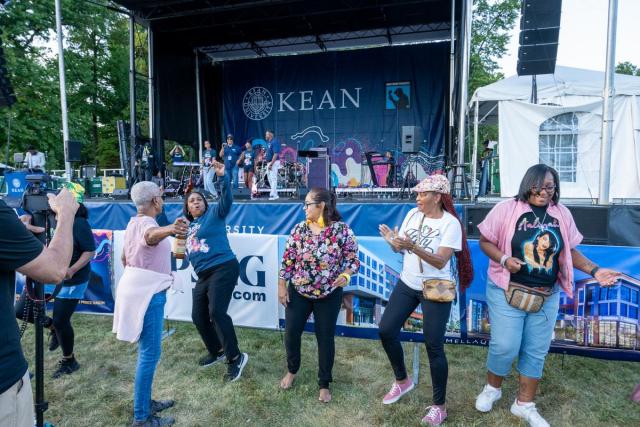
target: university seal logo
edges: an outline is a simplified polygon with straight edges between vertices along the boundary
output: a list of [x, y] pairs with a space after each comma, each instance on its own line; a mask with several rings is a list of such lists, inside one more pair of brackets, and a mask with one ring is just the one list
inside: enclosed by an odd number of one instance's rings
[[243, 111], [248, 118], [252, 120], [263, 120], [271, 113], [273, 106], [273, 100], [272, 96], [268, 90], [262, 87], [253, 87], [247, 91], [243, 99]]

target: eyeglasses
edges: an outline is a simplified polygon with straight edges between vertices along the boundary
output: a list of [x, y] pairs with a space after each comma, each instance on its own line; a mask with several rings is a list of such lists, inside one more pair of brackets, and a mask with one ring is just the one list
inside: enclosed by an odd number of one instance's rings
[[538, 189], [539, 188], [535, 186], [531, 187], [531, 191], [534, 193], [538, 193], [544, 190], [548, 193], [552, 193], [555, 191], [556, 187], [555, 185], [546, 185], [548, 186], [541, 187], [539, 191]]
[[309, 206], [313, 205], [317, 205], [320, 203], [318, 202], [304, 202], [302, 208], [303, 206], [303, 210], [305, 210], [310, 207]]

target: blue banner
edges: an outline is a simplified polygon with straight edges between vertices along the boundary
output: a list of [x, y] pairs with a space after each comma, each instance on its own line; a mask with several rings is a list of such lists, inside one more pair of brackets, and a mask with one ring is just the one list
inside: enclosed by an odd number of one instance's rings
[[332, 183], [342, 186], [356, 186], [368, 183], [362, 167], [364, 153], [371, 151], [382, 153], [388, 150], [395, 154], [397, 160], [401, 155], [401, 126], [410, 126], [418, 128], [415, 134], [420, 150], [441, 160], [443, 155], [448, 74], [448, 43], [434, 43], [419, 45], [380, 48], [227, 62], [222, 64], [224, 85], [223, 104], [224, 134], [233, 133], [237, 144], [252, 138], [263, 138], [267, 129], [272, 129], [284, 148], [279, 157], [288, 161], [297, 161], [297, 151], [320, 146], [327, 147], [331, 160]]

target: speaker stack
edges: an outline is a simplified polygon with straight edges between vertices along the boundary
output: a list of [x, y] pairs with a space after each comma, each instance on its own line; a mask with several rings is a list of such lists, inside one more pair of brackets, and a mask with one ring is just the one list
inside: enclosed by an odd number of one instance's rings
[[518, 76], [549, 74], [554, 74], [558, 47], [562, 0], [523, 0], [521, 14], [517, 72]]

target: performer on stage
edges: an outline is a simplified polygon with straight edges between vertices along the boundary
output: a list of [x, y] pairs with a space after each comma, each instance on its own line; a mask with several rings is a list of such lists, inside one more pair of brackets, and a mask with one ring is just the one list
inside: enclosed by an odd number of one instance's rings
[[[565, 206], [559, 203], [560, 193], [559, 175], [555, 169], [540, 163], [529, 168], [522, 179], [517, 196], [496, 205], [478, 226], [481, 233], [480, 248], [490, 258], [486, 291], [486, 296], [491, 322], [491, 337], [487, 359], [487, 383], [476, 399], [475, 408], [481, 412], [489, 412], [502, 395], [501, 386], [504, 378], [511, 370], [514, 359], [518, 358], [519, 392], [510, 409], [512, 414], [528, 422], [530, 426], [539, 427], [549, 426], [548, 422], [538, 413], [534, 400], [554, 331], [560, 302], [560, 289], [564, 290], [568, 298], [573, 298], [573, 273], [575, 268], [594, 277], [602, 288], [616, 284], [620, 273], [598, 266], [583, 255], [577, 248], [583, 237], [577, 229], [571, 213]], [[537, 301], [537, 309], [532, 308]]]
[[215, 197], [217, 197], [217, 193], [216, 189], [214, 185], [214, 181], [216, 180], [215, 171], [212, 167], [212, 162], [216, 160], [217, 155], [217, 151], [211, 147], [210, 141], [206, 140], [204, 142], [204, 149], [202, 153], [202, 157], [201, 161], [202, 167], [202, 174], [204, 185], [204, 189], [210, 193]]
[[281, 150], [280, 143], [277, 138], [274, 138], [274, 132], [271, 130], [267, 130], [265, 134], [265, 138], [267, 145], [264, 158], [267, 162], [269, 184], [270, 186], [270, 195], [269, 200], [276, 200], [279, 198], [277, 190], [277, 182], [280, 165], [279, 155]]
[[208, 351], [207, 355], [200, 359], [199, 366], [209, 366], [226, 358], [228, 366], [224, 381], [231, 382], [239, 379], [248, 360], [248, 354], [240, 352], [232, 319], [227, 312], [239, 275], [239, 263], [229, 245], [225, 220], [230, 210], [233, 200], [228, 177], [223, 164], [213, 160], [211, 166], [218, 178], [216, 183], [220, 191], [220, 201], [210, 207], [202, 194], [196, 191], [191, 192], [185, 200], [183, 208], [184, 215], [191, 221], [187, 237], [186, 250], [190, 261], [198, 277], [193, 293], [192, 319]]
[[131, 198], [137, 208], [137, 215], [130, 220], [125, 232], [122, 259], [125, 269], [116, 290], [113, 330], [119, 340], [130, 342], [138, 342], [138, 358], [135, 377], [134, 392], [134, 427], [170, 426], [176, 421], [171, 417], [158, 418], [155, 414], [174, 405], [172, 400], [152, 401], [152, 385], [155, 372], [161, 353], [161, 339], [167, 288], [172, 284], [174, 279], [171, 275], [171, 245], [166, 238], [172, 235], [184, 235], [187, 231], [187, 222], [182, 218], [178, 218], [174, 223], [164, 227], [158, 226], [155, 218], [163, 209], [162, 191], [154, 182], [142, 181], [131, 187]]
[[[434, 426], [442, 424], [447, 417], [447, 411], [445, 406], [448, 375], [448, 365], [443, 342], [457, 282], [463, 290], [472, 282], [473, 272], [468, 245], [451, 197], [449, 181], [442, 175], [433, 175], [426, 178], [413, 188], [417, 195], [417, 207], [409, 211], [398, 232], [397, 227], [393, 230], [384, 224], [380, 224], [380, 233], [395, 252], [400, 252], [404, 254], [401, 276], [391, 294], [379, 326], [380, 338], [395, 375], [395, 380], [390, 390], [383, 398], [383, 404], [392, 404], [414, 388], [414, 383], [407, 374], [402, 346], [399, 337], [401, 328], [419, 304], [422, 309], [424, 338], [428, 356], [433, 390], [433, 400], [422, 422]], [[450, 298], [443, 298], [428, 291], [431, 285], [436, 285], [435, 289], [447, 286], [451, 289]], [[451, 261], [455, 251], [456, 255], [458, 278], [456, 278]]]
[[172, 168], [172, 174], [174, 179], [178, 179], [180, 167], [175, 165], [176, 163], [183, 162], [186, 154], [183, 148], [180, 144], [175, 144], [171, 150], [169, 154], [171, 156]]
[[395, 163], [395, 159], [391, 151], [386, 151], [385, 154], [384, 159], [388, 166], [386, 179], [386, 183], [387, 187], [396, 187], [395, 183], [396, 173]]
[[40, 152], [32, 145], [28, 147], [28, 150], [25, 155], [24, 164], [26, 169], [37, 171], [45, 172], [45, 167], [46, 161], [44, 153]]
[[245, 187], [251, 191], [251, 199], [255, 198], [254, 197], [253, 190], [253, 184], [255, 161], [255, 156], [256, 152], [253, 148], [251, 138], [245, 144], [245, 150], [241, 154], [238, 160], [237, 164], [243, 168], [244, 175], [244, 179]]
[[343, 287], [348, 285], [352, 274], [357, 274], [359, 268], [358, 247], [354, 234], [341, 217], [336, 207], [336, 197], [333, 192], [320, 188], [313, 188], [306, 196], [304, 206], [306, 221], [297, 224], [292, 231], [286, 244], [279, 276], [279, 300], [285, 307], [285, 342], [288, 372], [281, 380], [280, 387], [284, 389], [290, 388], [300, 367], [300, 357], [301, 336], [309, 315], [313, 313], [319, 360], [318, 382], [320, 390], [319, 398], [321, 402], [328, 403], [331, 399], [329, 384], [332, 380], [332, 370], [335, 352], [334, 338], [336, 322], [342, 303]]
[[224, 161], [226, 172], [230, 179], [232, 189], [238, 187], [238, 160], [242, 150], [240, 147], [234, 144], [234, 138], [232, 134], [227, 135], [226, 144], [223, 145], [221, 149], [220, 156]]

